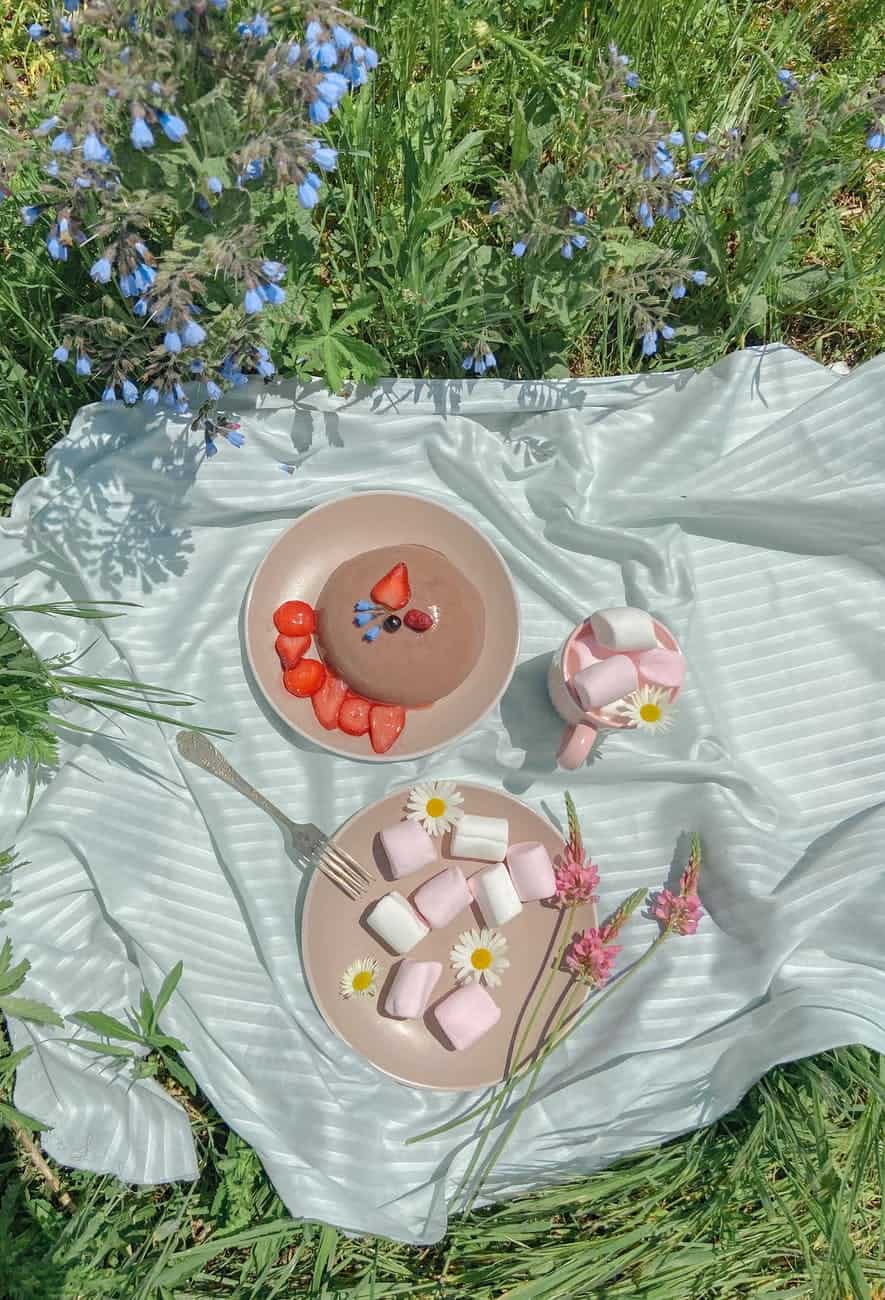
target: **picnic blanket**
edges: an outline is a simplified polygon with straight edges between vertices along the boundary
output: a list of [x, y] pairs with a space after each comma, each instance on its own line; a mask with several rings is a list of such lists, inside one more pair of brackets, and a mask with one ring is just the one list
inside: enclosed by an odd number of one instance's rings
[[[883, 631], [885, 627], [885, 356], [842, 378], [786, 347], [738, 352], [708, 370], [567, 381], [388, 381], [340, 398], [311, 385], [254, 383], [224, 398], [247, 440], [208, 459], [185, 419], [102, 403], [84, 408], [50, 457], [46, 476], [25, 484], [0, 528], [0, 575], [20, 603], [70, 598], [137, 602], [124, 616], [99, 624], [20, 614], [17, 624], [41, 654], [90, 649], [77, 669], [175, 687], [202, 698], [193, 719], [236, 732], [225, 748], [235, 766], [293, 816], [332, 830], [361, 806], [422, 777], [449, 776], [503, 787], [558, 818], [566, 785], [573, 792], [601, 879], [603, 913], [637, 885], [662, 886], [684, 832], [697, 828], [706, 848], [700, 895], [707, 914], [696, 937], [674, 938], [554, 1056], [488, 1188], [496, 1199], [574, 1176], [716, 1119], [774, 1064], [854, 1041], [885, 1051], [885, 871]], [[43, 773], [29, 813], [24, 773], [6, 770], [0, 792], [4, 844], [15, 843], [24, 865], [3, 880], [15, 903], [3, 918], [18, 955], [33, 963], [25, 991], [64, 1012], [103, 1009], [119, 1017], [181, 959], [185, 970], [163, 1024], [190, 1047], [184, 1058], [213, 1106], [254, 1147], [291, 1214], [420, 1244], [445, 1234], [448, 1201], [469, 1156], [469, 1127], [414, 1146], [404, 1140], [461, 1113], [477, 1097], [404, 1088], [347, 1049], [322, 1022], [304, 982], [295, 939], [298, 878], [276, 825], [256, 807], [177, 757], [172, 727], [92, 717], [98, 735], [70, 734], [55, 775]], [[245, 671], [240, 626], [245, 589], [265, 550], [301, 511], [340, 494], [389, 487], [423, 493], [464, 513], [499, 547], [519, 587], [523, 630], [519, 667], [499, 707], [450, 749], [419, 761], [375, 766], [333, 757], [290, 735], [259, 698]], [[13, 1023], [14, 1045], [36, 1048], [19, 1072], [16, 1104], [45, 1121], [44, 1149], [59, 1162], [146, 1185], [198, 1174], [187, 1113], [163, 1090], [62, 1041], [74, 1032]], [[548, 656], [574, 623], [595, 608], [625, 603], [645, 607], [674, 628], [691, 668], [671, 731], [610, 736], [593, 764], [567, 775], [553, 766], [559, 727], [544, 687]], [[656, 923], [639, 916], [624, 933], [623, 965], [645, 950]]]

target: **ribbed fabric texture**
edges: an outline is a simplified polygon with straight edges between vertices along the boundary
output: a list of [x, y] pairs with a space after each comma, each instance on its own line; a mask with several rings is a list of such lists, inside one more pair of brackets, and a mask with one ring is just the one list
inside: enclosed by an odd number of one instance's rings
[[[192, 717], [237, 732], [226, 747], [232, 762], [277, 804], [331, 831], [362, 805], [426, 776], [500, 783], [536, 807], [561, 813], [564, 788], [572, 789], [601, 878], [603, 913], [634, 887], [664, 884], [682, 832], [699, 829], [707, 851], [700, 893], [708, 914], [695, 938], [676, 938], [567, 1045], [548, 1071], [493, 1180], [498, 1198], [583, 1172], [722, 1115], [772, 1064], [854, 1040], [885, 1050], [883, 859], [885, 468], [885, 357], [844, 378], [779, 347], [736, 354], [706, 372], [550, 383], [392, 381], [345, 399], [288, 384], [242, 389], [227, 399], [248, 440], [205, 463], [185, 423], [115, 406], [86, 407], [52, 456], [47, 476], [23, 487], [1, 532], [0, 575], [20, 602], [81, 597], [138, 602], [119, 619], [84, 625], [21, 615], [20, 628], [45, 653], [88, 646], [90, 670], [178, 688], [201, 697]], [[107, 722], [96, 737], [75, 736], [26, 818], [23, 777], [7, 772], [0, 793], [4, 843], [15, 842], [27, 864], [4, 882], [16, 904], [5, 916], [18, 953], [34, 964], [27, 991], [66, 1012], [102, 1008], [119, 1015], [181, 958], [185, 976], [163, 1020], [191, 1048], [186, 1061], [220, 1114], [255, 1147], [291, 1213], [421, 1244], [442, 1237], [448, 1197], [469, 1154], [468, 1129], [413, 1147], [403, 1140], [456, 1115], [476, 1099], [404, 1088], [353, 1055], [323, 1024], [304, 984], [296, 939], [302, 884], [274, 824], [252, 805], [176, 757], [172, 728]], [[376, 766], [330, 757], [287, 734], [248, 681], [239, 634], [244, 592], [265, 550], [299, 512], [340, 494], [384, 486], [423, 493], [464, 513], [500, 548], [519, 586], [523, 626], [521, 663], [500, 707], [450, 750], [417, 762]], [[672, 626], [688, 653], [689, 673], [674, 727], [663, 736], [613, 735], [593, 764], [567, 777], [553, 768], [560, 724], [545, 697], [547, 659], [573, 624], [596, 606], [640, 604]], [[155, 1085], [130, 1081], [57, 1040], [66, 1032], [15, 1026], [16, 1044], [37, 1046], [19, 1074], [16, 1102], [51, 1125], [44, 1146], [57, 1160], [143, 1184], [196, 1176], [195, 1153], [185, 1113]], [[642, 916], [625, 932], [622, 964], [637, 957], [656, 931]]]

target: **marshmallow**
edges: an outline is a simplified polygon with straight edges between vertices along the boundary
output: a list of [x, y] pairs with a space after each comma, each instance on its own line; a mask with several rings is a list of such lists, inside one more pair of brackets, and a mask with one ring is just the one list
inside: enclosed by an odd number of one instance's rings
[[679, 688], [684, 678], [686, 667], [685, 658], [681, 653], [662, 648], [657, 648], [640, 653], [637, 661], [640, 675], [650, 684], [670, 688]]
[[473, 1045], [501, 1019], [501, 1010], [484, 987], [478, 984], [468, 984], [454, 990], [438, 1004], [435, 1010], [437, 1022], [455, 1050], [463, 1050]]
[[509, 847], [506, 860], [510, 875], [519, 897], [524, 902], [543, 899], [553, 896], [556, 889], [556, 880], [550, 856], [546, 848], [538, 842], [522, 842]]
[[396, 891], [392, 891], [381, 898], [366, 917], [366, 923], [390, 949], [399, 954], [404, 954], [412, 948], [429, 933], [429, 928], [407, 900]]
[[646, 611], [631, 607], [618, 607], [596, 611], [592, 614], [590, 620], [592, 630], [595, 637], [604, 647], [624, 651], [641, 651], [655, 648], [657, 644], [654, 622]]
[[416, 1019], [423, 1015], [442, 972], [442, 964], [437, 961], [417, 961], [406, 958], [400, 963], [385, 1000], [383, 1009], [388, 1015], [402, 1019]]
[[470, 888], [488, 926], [499, 926], [511, 920], [522, 911], [522, 906], [519, 896], [505, 864], [501, 862], [482, 871], [470, 879]]
[[637, 669], [632, 659], [625, 655], [617, 654], [583, 669], [572, 678], [572, 686], [582, 707], [586, 710], [600, 709], [634, 691], [638, 685]]
[[380, 839], [388, 860], [393, 878], [399, 879], [429, 865], [437, 860], [437, 848], [432, 838], [416, 820], [404, 820], [384, 829], [380, 833]]
[[571, 643], [568, 654], [567, 675], [571, 677], [596, 662], [596, 658], [590, 646], [585, 640], [578, 638]]
[[443, 871], [432, 877], [418, 888], [413, 898], [414, 906], [433, 929], [439, 929], [450, 923], [462, 910], [471, 904], [471, 896], [462, 870], [456, 866], [449, 866]]
[[451, 853], [452, 857], [498, 862], [502, 860], [506, 852], [509, 836], [508, 819], [466, 814], [459, 819], [452, 832], [451, 841]]

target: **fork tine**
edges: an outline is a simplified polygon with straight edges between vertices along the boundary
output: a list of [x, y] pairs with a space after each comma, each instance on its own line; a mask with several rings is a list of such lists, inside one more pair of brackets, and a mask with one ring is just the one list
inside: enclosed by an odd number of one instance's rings
[[364, 874], [359, 874], [347, 855], [341, 853], [331, 841], [327, 841], [319, 851], [318, 856], [323, 863], [332, 869], [342, 878], [347, 880], [358, 896], [366, 892], [367, 886]]
[[376, 879], [374, 874], [366, 868], [339, 845], [330, 840], [327, 845], [327, 849], [332, 851], [338, 859], [342, 861], [346, 866], [368, 885], [374, 884]]
[[335, 865], [327, 861], [323, 855], [316, 860], [317, 869], [336, 885], [352, 900], [357, 900], [360, 894], [356, 886], [340, 873]]

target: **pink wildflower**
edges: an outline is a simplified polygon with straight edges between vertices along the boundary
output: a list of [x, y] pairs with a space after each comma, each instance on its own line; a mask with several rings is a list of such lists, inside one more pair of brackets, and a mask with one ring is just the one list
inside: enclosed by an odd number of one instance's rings
[[704, 914], [698, 895], [693, 893], [675, 895], [669, 889], [662, 889], [656, 895], [653, 910], [653, 914], [661, 923], [666, 931], [670, 931], [682, 935], [692, 935], [696, 932], [700, 921]]
[[556, 880], [556, 896], [561, 903], [572, 905], [580, 904], [594, 899], [594, 891], [599, 883], [599, 872], [593, 863], [585, 859], [583, 854], [575, 857], [567, 848], [555, 872]]
[[600, 987], [608, 981], [611, 975], [611, 968], [621, 949], [620, 945], [604, 943], [599, 931], [596, 927], [586, 929], [573, 941], [566, 956], [566, 965], [579, 980], [594, 987]]

